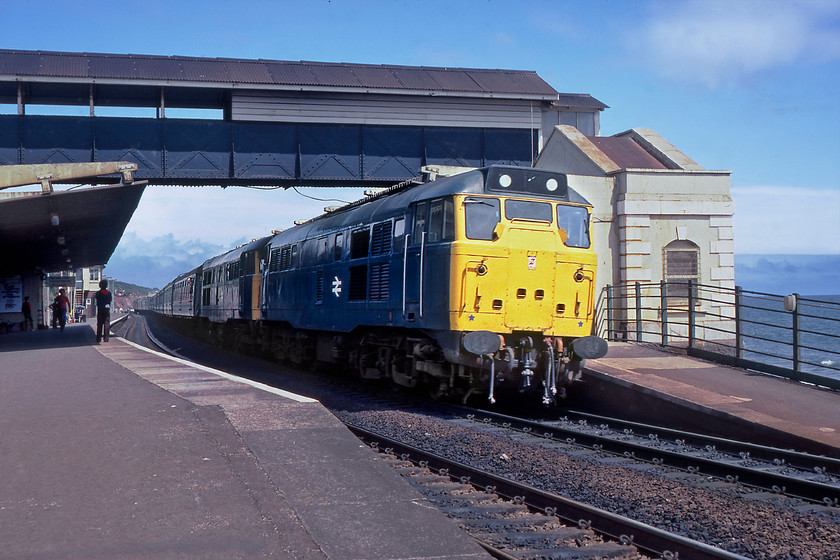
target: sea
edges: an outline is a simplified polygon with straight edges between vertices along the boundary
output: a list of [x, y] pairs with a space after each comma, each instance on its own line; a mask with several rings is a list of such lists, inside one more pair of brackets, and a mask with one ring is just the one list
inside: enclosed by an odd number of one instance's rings
[[793, 365], [794, 340], [798, 335], [800, 371], [831, 378], [840, 379], [840, 295], [800, 297], [797, 302], [798, 330], [794, 330], [794, 312], [785, 309], [784, 297], [751, 293], [742, 297], [741, 323], [742, 343], [742, 358], [791, 369]]

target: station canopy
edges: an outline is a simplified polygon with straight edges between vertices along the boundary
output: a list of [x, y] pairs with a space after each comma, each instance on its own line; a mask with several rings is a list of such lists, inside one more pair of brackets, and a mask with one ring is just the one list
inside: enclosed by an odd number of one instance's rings
[[145, 181], [136, 183], [91, 187], [45, 193], [15, 193], [11, 196], [0, 194], [0, 276], [8, 276], [38, 271], [46, 273], [105, 264], [109, 260], [137, 206], [146, 185]]

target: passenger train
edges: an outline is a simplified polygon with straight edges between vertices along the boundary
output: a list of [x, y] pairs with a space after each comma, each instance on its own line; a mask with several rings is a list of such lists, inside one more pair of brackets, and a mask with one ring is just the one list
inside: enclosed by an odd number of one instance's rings
[[568, 185], [566, 175], [532, 168], [492, 166], [421, 184], [398, 186], [222, 254], [177, 277], [156, 294], [137, 304], [138, 309], [194, 321], [213, 341], [297, 364], [323, 363], [349, 367], [364, 379], [387, 379], [397, 386], [426, 388], [433, 397], [466, 397], [481, 393], [494, 403], [497, 392], [506, 388], [541, 394], [543, 403], [552, 404], [579, 375], [584, 359], [602, 357], [608, 349], [605, 341], [593, 335], [596, 263], [589, 236], [591, 205]]

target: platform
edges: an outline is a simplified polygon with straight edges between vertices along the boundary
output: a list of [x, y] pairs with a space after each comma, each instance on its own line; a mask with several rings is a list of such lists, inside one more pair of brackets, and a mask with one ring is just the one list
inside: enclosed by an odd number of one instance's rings
[[490, 558], [477, 544], [416, 491], [317, 402], [255, 383], [236, 380], [214, 371], [141, 349], [117, 338], [97, 346], [91, 326], [80, 324], [57, 330], [16, 333], [0, 336], [0, 538], [3, 559], [248, 559], [255, 558], [306, 559], [440, 559], [463, 560]]
[[770, 445], [789, 447], [792, 441], [798, 450], [840, 458], [840, 393], [763, 374], [716, 364], [644, 344], [610, 342], [609, 352], [604, 358], [587, 361], [584, 375], [585, 387], [576, 388], [580, 406], [597, 410], [604, 414], [660, 425], [671, 423], [675, 427], [737, 439], [748, 436]]

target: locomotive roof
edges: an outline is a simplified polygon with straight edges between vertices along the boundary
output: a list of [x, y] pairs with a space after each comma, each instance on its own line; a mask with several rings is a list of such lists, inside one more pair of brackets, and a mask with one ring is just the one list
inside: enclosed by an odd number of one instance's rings
[[[470, 171], [447, 178], [385, 192], [366, 200], [346, 206], [332, 213], [322, 215], [307, 222], [279, 233], [270, 241], [272, 245], [289, 243], [364, 224], [376, 222], [403, 215], [410, 204], [417, 201], [437, 198], [454, 194], [494, 195], [499, 196], [504, 194], [485, 190], [486, 177], [490, 169], [497, 168], [521, 171], [529, 168], [510, 166], [493, 166]], [[589, 205], [588, 201], [570, 187], [566, 202]], [[540, 196], [536, 194], [514, 193], [522, 197], [557, 200], [556, 197]]]

